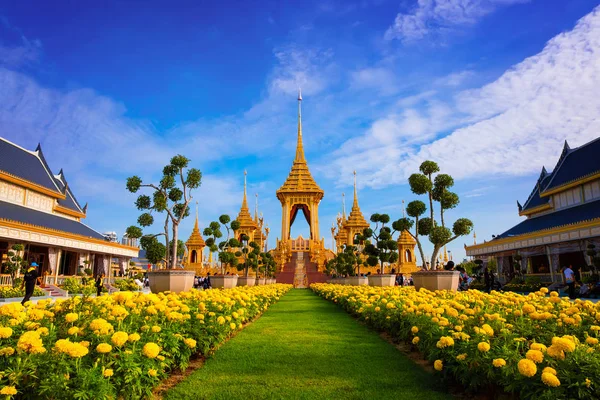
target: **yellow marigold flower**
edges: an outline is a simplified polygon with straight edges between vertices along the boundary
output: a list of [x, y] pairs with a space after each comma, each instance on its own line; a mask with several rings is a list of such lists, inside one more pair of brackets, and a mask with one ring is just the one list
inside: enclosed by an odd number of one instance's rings
[[550, 373], [554, 375], [557, 375], [557, 371], [553, 368], [549, 367], [545, 367], [542, 371], [542, 373]]
[[595, 331], [600, 331], [600, 326], [596, 325], [592, 325], [590, 328], [590, 330]]
[[543, 288], [540, 289], [540, 292], [544, 293], [542, 294], [547, 294], [549, 292], [548, 288], [543, 287]]
[[439, 348], [442, 348], [454, 346], [454, 341], [451, 337], [443, 336], [442, 336], [439, 341], [438, 341], [436, 346]]
[[13, 331], [11, 328], [7, 327], [0, 327], [0, 339], [6, 339], [11, 337], [13, 332]]
[[599, 340], [596, 338], [591, 337], [587, 337], [585, 341], [585, 343], [590, 345], [594, 345], [598, 344]]
[[556, 375], [549, 373], [542, 373], [541, 379], [544, 384], [550, 387], [557, 387], [561, 385], [560, 381], [557, 377]]
[[152, 377], [156, 377], [158, 374], [157, 370], [155, 369], [149, 369], [148, 371], [148, 375]]
[[555, 336], [552, 340], [552, 346], [556, 346], [560, 349], [565, 352], [571, 352], [575, 350], [575, 342], [565, 337], [560, 338], [556, 337]]
[[161, 331], [161, 327], [156, 325], [154, 325], [153, 327], [152, 325], [151, 331], [155, 333], [159, 333]]
[[381, 310], [380, 307], [375, 307], [374, 311], [377, 312], [379, 312]]
[[103, 372], [103, 376], [106, 377], [112, 377], [114, 374], [113, 369], [105, 369]]
[[491, 337], [495, 336], [494, 335], [494, 331], [493, 328], [489, 325], [488, 324], [484, 324], [481, 329], [485, 334]]
[[440, 361], [439, 359], [434, 362], [434, 369], [438, 371], [442, 371], [443, 367], [443, 363], [441, 359]]
[[419, 343], [420, 339], [417, 335], [416, 337], [413, 338], [412, 343], [415, 345]]
[[146, 344], [145, 344], [142, 350], [142, 352], [146, 357], [151, 358], [156, 358], [160, 352], [160, 348], [157, 344], [150, 342]]
[[585, 383], [586, 387], [590, 388], [588, 387], [590, 387], [592, 382], [591, 381], [590, 379], [586, 378]]
[[98, 345], [97, 344], [96, 351], [97, 351], [102, 354], [110, 352], [112, 350], [112, 346], [106, 343], [102, 343]]
[[480, 352], [488, 352], [490, 349], [490, 344], [486, 342], [480, 342], [477, 347]]
[[131, 333], [133, 334], [129, 334], [128, 339], [129, 342], [136, 342], [140, 340], [140, 335], [136, 333]]
[[528, 314], [535, 312], [536, 310], [534, 306], [528, 303], [526, 304], [524, 304], [522, 308], [523, 313]]
[[128, 340], [129, 336], [127, 332], [119, 331], [113, 334], [111, 338], [112, 343], [116, 346], [119, 347], [123, 346]]
[[540, 363], [543, 361], [544, 357], [543, 353], [541, 351], [537, 350], [528, 350], [526, 354], [526, 358], [536, 363]]
[[68, 329], [67, 333], [70, 335], [74, 335], [78, 334], [80, 329], [78, 328], [80, 327], [72, 327]]
[[5, 386], [0, 390], [0, 394], [3, 395], [9, 396], [16, 395], [17, 393], [17, 389], [13, 386]]
[[15, 352], [14, 348], [10, 347], [5, 347], [7, 348], [1, 348], [0, 351], [0, 356], [10, 356], [14, 354]]
[[467, 354], [465, 353], [461, 353], [463, 354], [460, 354], [456, 356], [456, 360], [460, 361], [464, 361], [467, 357]]
[[27, 331], [21, 335], [17, 343], [17, 348], [31, 354], [36, 354], [43, 353], [47, 350], [43, 347], [43, 343], [40, 337], [40, 333], [33, 331]]
[[165, 359], [165, 357], [161, 355], [158, 355], [156, 358], [160, 361], [164, 361]]
[[230, 329], [235, 330], [237, 326], [236, 324], [232, 322], [231, 324], [230, 322]]
[[190, 338], [186, 338], [185, 340], [184, 338], [184, 343], [190, 348], [195, 348], [197, 343], [196, 342], [195, 340]]
[[37, 328], [36, 330], [40, 335], [44, 336], [48, 336], [49, 332], [48, 328], [44, 327], [39, 327], [41, 328]]
[[523, 375], [527, 377], [531, 377], [535, 375], [537, 372], [537, 368], [534, 362], [528, 359], [521, 359], [518, 363], [518, 369], [521, 375]]
[[504, 359], [500, 358], [496, 359], [494, 359], [492, 363], [493, 363], [493, 366], [497, 368], [500, 368], [506, 365], [506, 361]]
[[530, 345], [530, 349], [534, 350], [538, 350], [544, 353], [545, 352], [547, 351], [547, 347], [544, 345], [540, 343], [533, 343]]
[[219, 316], [217, 319], [217, 323], [220, 325], [223, 325], [226, 321], [224, 317], [223, 316]]
[[65, 321], [69, 323], [71, 323], [76, 321], [80, 318], [79, 317], [77, 313], [69, 313], [65, 315]]
[[411, 331], [413, 334], [417, 334], [419, 332], [419, 328], [417, 326], [413, 326], [411, 329]]
[[196, 318], [199, 320], [203, 320], [205, 319], [205, 315], [204, 314], [200, 314], [200, 313], [196, 315]]
[[565, 357], [565, 352], [557, 345], [554, 344], [547, 348], [547, 354], [551, 357], [556, 359], [563, 360]]

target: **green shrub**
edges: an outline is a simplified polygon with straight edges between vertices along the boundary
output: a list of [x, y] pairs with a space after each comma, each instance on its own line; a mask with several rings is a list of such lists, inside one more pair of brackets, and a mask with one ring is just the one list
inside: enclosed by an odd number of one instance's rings
[[115, 287], [122, 291], [139, 291], [140, 287], [136, 284], [134, 279], [130, 278], [126, 278], [128, 279], [121, 279], [114, 282], [113, 285]]

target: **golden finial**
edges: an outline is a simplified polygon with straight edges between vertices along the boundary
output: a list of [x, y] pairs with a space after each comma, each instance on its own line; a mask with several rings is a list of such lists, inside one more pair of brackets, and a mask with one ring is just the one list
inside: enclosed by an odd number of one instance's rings
[[355, 169], [353, 173], [354, 175], [354, 196], [353, 205], [353, 209], [358, 209], [359, 207], [358, 203], [357, 190], [356, 171]]
[[255, 196], [256, 199], [255, 204], [255, 209], [254, 218], [257, 223], [258, 221], [258, 193], [256, 193]]
[[474, 241], [474, 245], [476, 245], [477, 244], [476, 239], [476, 234], [474, 231], [473, 235]]
[[342, 193], [342, 216], [344, 220], [346, 220], [346, 216], [345, 199], [345, 193]]
[[243, 196], [242, 209], [248, 209], [247, 200], [247, 172], [248, 171], [244, 170], [244, 192]]
[[406, 218], [405, 206], [405, 202], [406, 201], [402, 200], [402, 206], [403, 218]]
[[299, 89], [298, 94], [298, 124], [297, 143], [295, 163], [296, 162], [306, 163], [303, 146], [302, 133], [301, 109], [302, 98], [301, 89]]
[[195, 222], [194, 231], [199, 231], [198, 214], [198, 201], [196, 201], [196, 218]]

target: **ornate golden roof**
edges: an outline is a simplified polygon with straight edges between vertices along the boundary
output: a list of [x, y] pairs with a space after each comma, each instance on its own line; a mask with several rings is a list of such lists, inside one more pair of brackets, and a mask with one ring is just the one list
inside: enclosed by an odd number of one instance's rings
[[403, 230], [398, 238], [397, 242], [401, 245], [412, 246], [414, 247], [417, 243], [413, 236], [406, 230]]
[[276, 194], [280, 201], [284, 201], [284, 194], [293, 193], [305, 193], [316, 194], [319, 200], [323, 197], [324, 192], [316, 183], [310, 172], [305, 158], [303, 146], [302, 135], [301, 110], [301, 104], [302, 98], [299, 92], [298, 103], [298, 127], [296, 153], [290, 173], [281, 188], [277, 190]]
[[199, 230], [198, 217], [197, 215], [196, 217], [195, 224], [192, 232], [189, 238], [186, 243], [185, 243], [188, 248], [193, 246], [198, 247], [204, 247], [205, 243], [203, 239]]
[[249, 211], [247, 200], [247, 187], [246, 178], [248, 172], [244, 171], [244, 190], [243, 199], [240, 211], [236, 219], [240, 224], [240, 229], [257, 229], [257, 224], [252, 217]]
[[354, 196], [353, 205], [350, 213], [347, 219], [342, 226], [347, 227], [360, 227], [365, 228], [369, 227], [369, 224], [364, 217], [358, 203], [358, 200], [356, 184], [356, 171], [354, 171]]

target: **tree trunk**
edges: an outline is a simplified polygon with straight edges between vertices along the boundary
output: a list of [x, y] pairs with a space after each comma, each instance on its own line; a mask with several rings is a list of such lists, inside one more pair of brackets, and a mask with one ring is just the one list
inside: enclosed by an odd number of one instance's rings
[[415, 238], [421, 257], [422, 263], [422, 267], [426, 270], [428, 270], [426, 263], [424, 252], [420, 241], [419, 236], [418, 226], [419, 220], [418, 216], [414, 218], [416, 219], [415, 227]]
[[165, 235], [165, 242], [166, 240], [165, 249], [165, 268], [168, 269], [170, 268], [170, 258], [169, 235], [168, 224], [169, 218], [168, 215], [164, 225]]
[[[433, 202], [432, 193], [430, 190], [428, 194], [429, 195], [430, 211], [431, 226], [433, 230], [434, 224], [434, 215]], [[431, 175], [430, 173], [429, 178], [430, 182], [433, 184]]]
[[430, 267], [433, 271], [436, 266], [437, 259], [437, 255], [439, 251], [440, 247], [435, 246], [433, 251], [432, 256]]
[[178, 255], [178, 225], [179, 224], [174, 221], [173, 222], [173, 238], [172, 255], [173, 259], [172, 268], [174, 269], [178, 267], [177, 263]]

